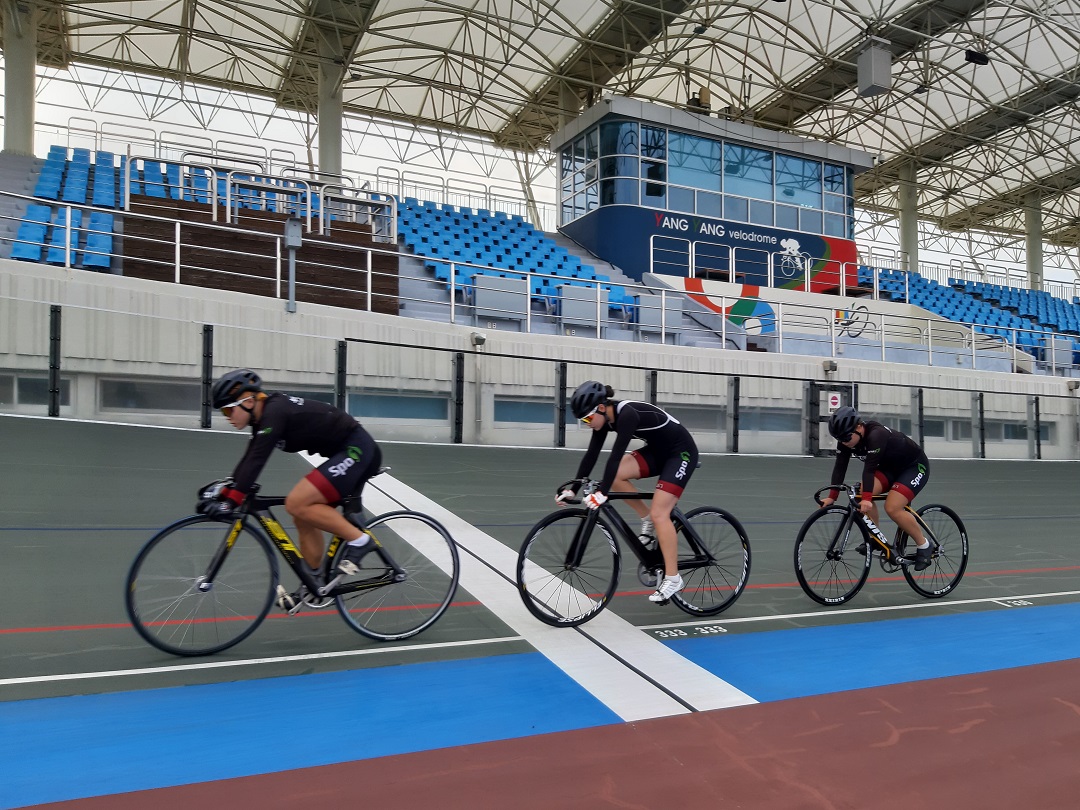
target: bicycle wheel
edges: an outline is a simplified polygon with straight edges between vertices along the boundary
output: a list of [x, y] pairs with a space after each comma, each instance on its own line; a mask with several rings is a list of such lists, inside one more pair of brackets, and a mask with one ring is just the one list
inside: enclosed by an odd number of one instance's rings
[[568, 561], [568, 556], [574, 549], [576, 537], [589, 514], [587, 509], [565, 509], [553, 513], [539, 521], [530, 531], [519, 552], [516, 574], [521, 597], [528, 610], [540, 621], [556, 627], [577, 626], [595, 616], [611, 599], [616, 589], [620, 565], [620, 553], [612, 529], [601, 517], [597, 516], [594, 529], [585, 540], [579, 562]]
[[[362, 559], [359, 572], [345, 581], [342, 586], [361, 586], [356, 590], [335, 595], [335, 601], [339, 612], [352, 629], [369, 638], [386, 641], [409, 638], [431, 626], [450, 606], [459, 581], [460, 565], [457, 547], [447, 530], [433, 518], [418, 512], [394, 511], [374, 518], [365, 524], [381, 548], [368, 554]], [[405, 575], [398, 576], [381, 554], [385, 553]]]
[[[799, 531], [794, 550], [794, 566], [799, 584], [809, 597], [820, 604], [829, 605], [841, 604], [853, 598], [863, 586], [868, 578], [872, 558], [870, 537], [864, 525], [844, 507], [831, 506], [819, 510], [808, 518]], [[858, 553], [859, 544], [866, 545], [862, 554]]]
[[[964, 575], [968, 560], [968, 540], [965, 527], [958, 515], [948, 507], [940, 505], [927, 505], [916, 511], [920, 518], [936, 539], [939, 549], [932, 559], [930, 567], [918, 572], [910, 564], [903, 567], [904, 576], [910, 586], [919, 594], [928, 598], [940, 598], [952, 591]], [[896, 545], [901, 555], [914, 553], [914, 544], [906, 533], [899, 533]]]
[[[253, 632], [270, 610], [278, 577], [277, 561], [265, 540], [253, 530], [201, 516], [191, 516], [168, 526], [152, 538], [138, 554], [128, 574], [125, 603], [129, 618], [137, 632], [154, 647], [172, 654], [190, 656], [215, 653], [237, 644]], [[204, 578], [218, 553], [225, 555], [211, 583]]]
[[680, 539], [679, 569], [684, 579], [684, 588], [671, 598], [677, 607], [692, 615], [715, 615], [729, 607], [742, 593], [747, 583], [751, 562], [749, 542], [745, 530], [734, 516], [723, 510], [710, 507], [701, 507], [685, 514], [683, 518], [700, 540], [700, 545], [688, 539], [686, 526], [681, 519], [674, 519], [676, 531]]

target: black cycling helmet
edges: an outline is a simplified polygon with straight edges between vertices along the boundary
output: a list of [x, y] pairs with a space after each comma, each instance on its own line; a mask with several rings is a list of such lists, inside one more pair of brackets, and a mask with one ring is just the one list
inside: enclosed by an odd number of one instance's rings
[[247, 392], [262, 392], [261, 379], [259, 375], [249, 369], [239, 369], [224, 373], [213, 385], [211, 391], [211, 404], [213, 408], [221, 408], [235, 401], [240, 394]]
[[571, 398], [570, 404], [571, 410], [575, 418], [580, 419], [604, 402], [607, 398], [605, 385], [597, 381], [589, 380], [578, 386]]
[[832, 437], [839, 441], [846, 441], [862, 419], [857, 410], [850, 406], [840, 406], [830, 417], [828, 425], [829, 432]]

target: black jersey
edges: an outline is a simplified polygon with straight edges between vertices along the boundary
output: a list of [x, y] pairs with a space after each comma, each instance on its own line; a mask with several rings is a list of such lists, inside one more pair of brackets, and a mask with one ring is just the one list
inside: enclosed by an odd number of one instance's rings
[[246, 493], [257, 480], [271, 453], [276, 448], [292, 453], [303, 451], [329, 457], [340, 451], [355, 431], [362, 428], [351, 415], [326, 403], [274, 392], [264, 401], [261, 420], [252, 423], [252, 437], [245, 453], [233, 472], [234, 489]]
[[589, 475], [598, 458], [607, 435], [614, 430], [616, 438], [600, 484], [600, 491], [607, 495], [616, 476], [622, 458], [632, 438], [643, 439], [658, 458], [676, 455], [685, 450], [693, 450], [696, 457], [696, 446], [691, 435], [679, 421], [659, 407], [644, 402], [612, 400], [610, 404], [615, 413], [614, 428], [611, 419], [605, 419], [604, 427], [594, 432], [587, 450], [579, 466], [577, 477], [584, 478]]
[[917, 463], [926, 463], [926, 457], [922, 448], [913, 440], [901, 432], [893, 430], [877, 422], [869, 421], [863, 423], [865, 428], [863, 438], [852, 449], [838, 442], [837, 451], [831, 482], [835, 486], [843, 482], [850, 459], [853, 455], [865, 461], [862, 477], [862, 497], [869, 497], [873, 493], [875, 473], [880, 470], [891, 482], [896, 480], [898, 474]]

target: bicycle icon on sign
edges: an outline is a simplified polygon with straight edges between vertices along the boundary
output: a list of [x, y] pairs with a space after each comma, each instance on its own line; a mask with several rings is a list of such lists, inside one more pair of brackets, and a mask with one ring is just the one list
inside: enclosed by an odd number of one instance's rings
[[836, 309], [834, 323], [837, 328], [837, 336], [846, 335], [853, 338], [860, 336], [869, 324], [869, 309], [864, 305], [858, 305], [850, 309]]
[[780, 242], [780, 246], [784, 248], [783, 252], [777, 253], [777, 266], [779, 274], [786, 278], [791, 278], [799, 274], [809, 273], [811, 258], [810, 254], [804, 251], [800, 251], [800, 246], [798, 241], [794, 239], [785, 239]]

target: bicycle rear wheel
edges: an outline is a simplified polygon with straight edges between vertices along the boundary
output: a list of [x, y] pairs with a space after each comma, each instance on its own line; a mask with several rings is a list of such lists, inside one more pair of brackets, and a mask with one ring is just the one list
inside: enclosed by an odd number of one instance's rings
[[[531, 529], [520, 550], [516, 572], [520, 595], [527, 609], [540, 621], [556, 627], [577, 626], [591, 619], [610, 601], [616, 589], [620, 564], [620, 554], [612, 529], [598, 515], [592, 532], [581, 539], [585, 547], [581, 548], [574, 543], [590, 513], [585, 509], [564, 509], [546, 516]], [[569, 558], [575, 551], [581, 556], [579, 561]]]
[[[253, 632], [270, 610], [278, 577], [277, 560], [261, 536], [246, 527], [193, 515], [159, 531], [139, 552], [128, 574], [125, 603], [128, 615], [136, 631], [153, 646], [167, 653], [186, 656], [205, 655], [224, 650], [240, 642]], [[218, 554], [225, 555], [216, 574], [209, 583], [205, 577]]]
[[[910, 586], [919, 594], [928, 598], [940, 598], [952, 591], [964, 576], [968, 560], [968, 540], [963, 522], [953, 510], [943, 505], [927, 505], [916, 511], [920, 518], [933, 535], [939, 546], [928, 568], [917, 572], [912, 565], [904, 565], [903, 570], [904, 576]], [[908, 535], [902, 532], [898, 535], [896, 546], [900, 555], [915, 554], [914, 543]]]
[[[870, 536], [863, 523], [845, 507], [831, 506], [817, 511], [805, 521], [797, 537], [794, 552], [795, 570], [800, 586], [811, 599], [823, 605], [839, 605], [853, 598], [863, 586], [868, 578], [872, 557]], [[866, 547], [862, 554], [857, 552], [860, 542]]]
[[[360, 634], [376, 640], [388, 641], [409, 638], [430, 627], [450, 606], [459, 581], [460, 565], [456, 544], [445, 528], [433, 518], [418, 512], [396, 511], [379, 516], [366, 523], [366, 527], [380, 547], [364, 556], [357, 574], [346, 579], [339, 587], [355, 586], [356, 590], [335, 595], [336, 606], [347, 624]], [[383, 553], [405, 572], [403, 577], [398, 575], [385, 559]]]
[[[732, 605], [744, 590], [748, 580], [751, 558], [748, 538], [744, 529], [734, 516], [723, 510], [711, 507], [702, 507], [686, 513], [683, 520], [674, 519], [676, 531], [680, 538], [679, 568], [684, 580], [684, 588], [671, 598], [678, 608], [692, 615], [716, 615]], [[686, 524], [690, 526], [700, 541], [700, 545], [688, 536]]]

